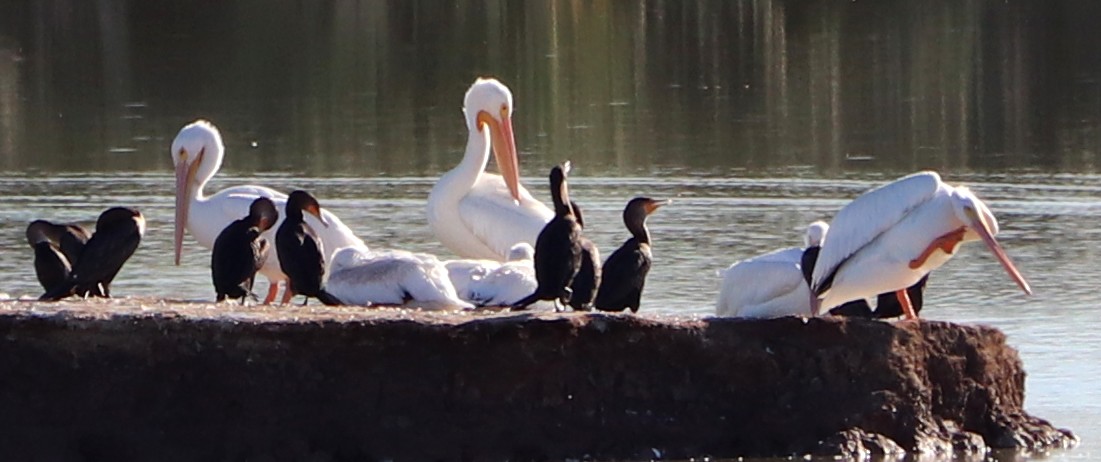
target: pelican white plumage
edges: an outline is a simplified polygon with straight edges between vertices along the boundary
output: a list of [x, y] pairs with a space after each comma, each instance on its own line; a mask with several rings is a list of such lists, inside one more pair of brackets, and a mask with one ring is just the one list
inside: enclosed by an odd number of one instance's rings
[[[723, 317], [770, 318], [792, 315], [811, 316], [812, 312], [810, 290], [800, 266], [805, 248], [790, 247], [736, 262], [726, 269], [720, 271], [722, 282], [716, 305], [716, 315]], [[819, 246], [825, 238], [829, 225], [821, 221], [816, 221], [808, 226], [805, 237], [805, 247]]]
[[502, 263], [495, 260], [477, 259], [458, 259], [444, 261], [443, 263], [448, 272], [448, 275], [460, 299], [472, 302], [470, 292], [470, 288], [472, 284], [483, 279], [491, 272], [500, 267]]
[[[224, 147], [221, 135], [214, 125], [204, 120], [198, 120], [181, 128], [172, 144], [171, 151], [176, 177], [176, 200], [174, 245], [176, 266], [180, 263], [184, 230], [188, 231], [200, 245], [210, 249], [220, 232], [232, 222], [248, 214], [252, 202], [259, 197], [266, 197], [272, 200], [280, 211], [285, 208], [287, 195], [267, 187], [248, 185], [228, 188], [208, 197], [203, 194], [204, 187], [219, 169], [224, 157]], [[310, 215], [306, 220], [316, 230], [326, 249], [335, 249], [352, 245], [364, 246], [363, 242], [331, 212], [323, 209], [321, 214], [330, 225], [326, 227]], [[276, 249], [272, 248], [264, 265], [260, 271], [271, 283], [265, 302], [270, 303], [276, 296], [279, 283], [286, 280], [286, 275], [281, 271]], [[262, 235], [270, 242], [275, 242], [274, 233], [284, 218], [281, 213], [278, 222]], [[332, 252], [325, 258], [330, 261]]]
[[982, 239], [1010, 276], [1026, 294], [1031, 294], [1030, 287], [995, 238], [1000, 228], [990, 209], [967, 188], [944, 183], [936, 172], [925, 171], [913, 174], [864, 193], [842, 208], [830, 224], [829, 234], [820, 251], [811, 279], [811, 289], [817, 305], [815, 312], [832, 308], [848, 301], [871, 297], [884, 292], [896, 292], [907, 318], [915, 318], [905, 290], [931, 271], [941, 266], [953, 256], [962, 242]]
[[[516, 244], [510, 249], [507, 261], [503, 263], [494, 260], [478, 259], [461, 259], [444, 261], [443, 265], [447, 268], [449, 277], [459, 297], [464, 300], [480, 306], [495, 306], [492, 301], [499, 298], [509, 298], [512, 291], [521, 291], [529, 289], [526, 281], [523, 277], [525, 267], [533, 267], [534, 248], [530, 245], [522, 242]], [[529, 290], [523, 296], [532, 292]], [[520, 300], [521, 296], [514, 300]]]
[[510, 251], [509, 260], [490, 271], [483, 277], [472, 282], [468, 288], [469, 296], [468, 300], [479, 306], [510, 306], [524, 298], [535, 291], [538, 285], [535, 278], [534, 259], [534, 249], [528, 243], [517, 243]]
[[[505, 261], [510, 248], [518, 242], [534, 243], [543, 227], [554, 215], [552, 210], [531, 196], [519, 182], [518, 162], [511, 122], [513, 99], [508, 88], [496, 80], [479, 78], [467, 91], [464, 102], [464, 112], [469, 133], [465, 155], [458, 165], [439, 179], [429, 195], [427, 213], [429, 225], [442, 244], [461, 257]], [[485, 168], [492, 148], [501, 175], [485, 173]]]
[[398, 250], [370, 251], [364, 246], [350, 246], [338, 250], [333, 257], [330, 268], [330, 274], [325, 290], [347, 305], [410, 305], [423, 308], [474, 308], [471, 304], [460, 299], [448, 277], [447, 270], [441, 261], [432, 255], [407, 252]]

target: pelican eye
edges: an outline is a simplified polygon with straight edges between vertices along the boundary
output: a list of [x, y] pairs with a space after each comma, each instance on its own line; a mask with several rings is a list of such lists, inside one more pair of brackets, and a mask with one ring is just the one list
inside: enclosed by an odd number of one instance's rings
[[500, 109], [500, 113], [502, 118], [502, 120], [508, 119], [509, 117], [509, 112], [508, 105], [506, 104], [502, 104]]

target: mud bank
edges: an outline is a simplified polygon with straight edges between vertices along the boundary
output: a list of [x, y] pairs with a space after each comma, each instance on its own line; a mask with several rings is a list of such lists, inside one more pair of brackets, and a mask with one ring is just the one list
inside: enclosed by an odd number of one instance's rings
[[819, 454], [984, 452], [988, 448], [1047, 448], [1074, 445], [1075, 437], [1023, 411], [1025, 373], [1017, 353], [997, 329], [940, 322], [890, 323], [837, 319], [745, 321], [593, 314], [429, 313], [405, 310], [306, 307], [244, 308], [146, 300], [57, 304], [0, 301], [0, 445], [11, 459], [86, 460], [266, 460], [668, 458]]

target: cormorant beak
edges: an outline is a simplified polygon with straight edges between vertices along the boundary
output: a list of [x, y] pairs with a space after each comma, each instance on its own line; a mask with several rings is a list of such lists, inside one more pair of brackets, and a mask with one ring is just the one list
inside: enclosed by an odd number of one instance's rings
[[651, 200], [645, 204], [645, 210], [647, 215], [651, 214], [659, 208], [672, 202], [671, 200]]
[[307, 206], [304, 210], [308, 213], [316, 217], [323, 226], [327, 228], [329, 227], [329, 223], [325, 220], [320, 210], [320, 206], [315, 203]]

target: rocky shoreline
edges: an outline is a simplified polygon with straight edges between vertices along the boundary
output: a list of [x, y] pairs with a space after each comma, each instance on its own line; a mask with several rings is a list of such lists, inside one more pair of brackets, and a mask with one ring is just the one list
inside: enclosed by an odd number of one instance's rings
[[0, 302], [0, 372], [0, 445], [11, 458], [149, 460], [285, 460], [657, 458], [818, 455], [982, 454], [992, 448], [1031, 450], [1074, 446], [1074, 435], [1023, 411], [1025, 373], [1017, 352], [997, 329], [932, 321], [892, 323], [837, 319], [729, 320], [598, 314], [421, 312], [416, 310], [309, 307], [242, 307], [144, 299], [108, 301]]

